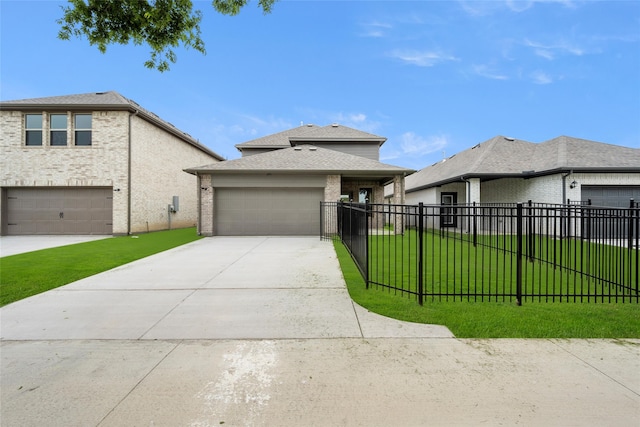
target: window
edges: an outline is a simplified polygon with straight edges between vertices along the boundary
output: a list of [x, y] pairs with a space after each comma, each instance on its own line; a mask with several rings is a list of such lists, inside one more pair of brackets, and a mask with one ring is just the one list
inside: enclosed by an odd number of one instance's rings
[[50, 146], [67, 146], [67, 114], [50, 114]]
[[359, 195], [358, 202], [361, 203], [371, 203], [373, 202], [372, 198], [372, 194], [373, 192], [372, 188], [360, 188], [359, 191]]
[[28, 146], [42, 146], [42, 114], [25, 114], [25, 129], [26, 133], [25, 138], [25, 144]]
[[92, 146], [92, 133], [91, 128], [92, 122], [92, 118], [91, 114], [75, 114], [75, 121], [74, 125], [75, 129], [75, 146]]

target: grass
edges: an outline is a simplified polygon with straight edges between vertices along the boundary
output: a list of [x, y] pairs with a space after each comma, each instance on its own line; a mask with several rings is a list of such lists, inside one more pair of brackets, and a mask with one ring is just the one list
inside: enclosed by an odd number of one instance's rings
[[193, 227], [131, 236], [117, 237], [37, 251], [0, 258], [0, 306], [43, 292], [160, 252], [200, 239]]
[[364, 281], [348, 252], [341, 242], [334, 242], [335, 247], [350, 295], [355, 302], [373, 312], [389, 317], [411, 322], [444, 325], [448, 327], [456, 337], [465, 338], [640, 338], [640, 305], [635, 303], [562, 303], [532, 302], [517, 307], [515, 303], [499, 302], [433, 301], [426, 299], [423, 306], [418, 305], [415, 297], [402, 296], [384, 289], [366, 289]]
[[[538, 237], [533, 240], [535, 262], [523, 262], [522, 289], [524, 295], [549, 295], [550, 300], [587, 297], [593, 299], [611, 294], [628, 300], [636, 295], [635, 291], [621, 285], [636, 282], [634, 262], [638, 255], [637, 250], [593, 243], [589, 244], [571, 239], [560, 240]], [[515, 295], [516, 271], [516, 238], [510, 235], [488, 236], [478, 236], [477, 248], [470, 242], [467, 235], [454, 234], [441, 237], [438, 233], [424, 233], [424, 294], [445, 294], [454, 292], [458, 295], [492, 295], [492, 301], [503, 295]], [[416, 230], [410, 230], [401, 235], [386, 234], [369, 237], [370, 264], [369, 277], [372, 283], [390, 284], [415, 294], [418, 280], [417, 255], [418, 236]], [[523, 244], [525, 251], [529, 242], [525, 239]]]

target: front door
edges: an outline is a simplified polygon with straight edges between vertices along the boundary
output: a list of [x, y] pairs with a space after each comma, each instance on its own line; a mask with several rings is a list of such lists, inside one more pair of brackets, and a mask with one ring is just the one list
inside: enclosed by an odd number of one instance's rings
[[457, 227], [457, 221], [456, 210], [455, 206], [457, 203], [457, 193], [441, 193], [441, 205], [443, 206], [441, 209], [441, 227]]

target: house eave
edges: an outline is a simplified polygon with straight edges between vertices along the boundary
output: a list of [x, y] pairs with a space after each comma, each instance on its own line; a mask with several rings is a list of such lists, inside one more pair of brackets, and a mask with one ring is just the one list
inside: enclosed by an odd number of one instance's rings
[[469, 174], [461, 175], [434, 182], [411, 188], [405, 189], [406, 193], [411, 193], [452, 183], [459, 182], [474, 178], [478, 178], [482, 181], [487, 181], [506, 178], [515, 178], [528, 179], [545, 176], [570, 173], [640, 173], [640, 167], [563, 167], [546, 170], [537, 171], [533, 170], [520, 173], [488, 174]]

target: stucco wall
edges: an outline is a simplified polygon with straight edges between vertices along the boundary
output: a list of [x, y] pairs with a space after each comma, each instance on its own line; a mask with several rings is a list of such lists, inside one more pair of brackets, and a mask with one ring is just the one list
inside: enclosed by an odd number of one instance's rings
[[[131, 151], [131, 189], [132, 193], [131, 220], [131, 232], [141, 232], [195, 226], [197, 219], [198, 190], [196, 177], [183, 171], [187, 168], [209, 164], [216, 162], [214, 158], [176, 137], [170, 133], [136, 116], [132, 116], [131, 127], [132, 146]], [[168, 206], [172, 203], [174, 195], [179, 197], [179, 210], [174, 213], [169, 212]]]

